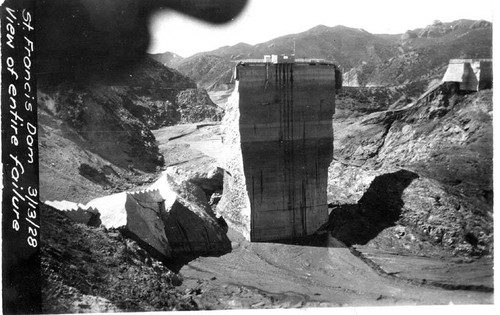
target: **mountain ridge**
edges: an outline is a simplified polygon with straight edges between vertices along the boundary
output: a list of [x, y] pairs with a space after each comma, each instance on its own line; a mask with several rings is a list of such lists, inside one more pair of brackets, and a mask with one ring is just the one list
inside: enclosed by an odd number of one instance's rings
[[[267, 41], [253, 45], [241, 42], [231, 46], [226, 45], [211, 51], [199, 52], [178, 62], [167, 65], [176, 69], [196, 81], [199, 86], [209, 89], [224, 89], [230, 84], [230, 70], [236, 60], [259, 58], [267, 54], [291, 54], [295, 53], [296, 57], [321, 58], [336, 62], [347, 72], [351, 71], [350, 76], [355, 76], [356, 80], [349, 79], [345, 82], [354, 82], [361, 86], [377, 86], [405, 84], [409, 81], [422, 80], [428, 83], [443, 74], [449, 59], [458, 58], [492, 58], [492, 23], [484, 20], [459, 19], [451, 22], [434, 21], [433, 24], [407, 31], [400, 34], [373, 34], [362, 29], [339, 25], [331, 27], [320, 24], [301, 33], [283, 35]], [[428, 73], [437, 73], [432, 78], [424, 75]], [[206, 56], [210, 56], [210, 64], [206, 64]]]
[[150, 57], [155, 60], [161, 63], [165, 66], [169, 67], [181, 62], [185, 58], [175, 53], [166, 51], [168, 52], [149, 54]]

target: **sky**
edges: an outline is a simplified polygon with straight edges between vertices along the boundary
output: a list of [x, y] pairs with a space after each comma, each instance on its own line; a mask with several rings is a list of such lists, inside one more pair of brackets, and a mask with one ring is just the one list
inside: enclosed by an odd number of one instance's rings
[[169, 51], [187, 57], [199, 52], [208, 51], [227, 45], [232, 45], [242, 42], [254, 45], [280, 36], [302, 32], [320, 24], [328, 26], [342, 25], [355, 28], [361, 28], [373, 34], [401, 34], [407, 30], [424, 27], [436, 21], [449, 22], [459, 19], [487, 20], [493, 22], [493, 12], [494, 0], [411, 0], [346, 0], [342, 1], [332, 0], [248, 0], [249, 2], [241, 14], [231, 22], [221, 26], [199, 21], [173, 11], [165, 10], [157, 12], [150, 20], [151, 43], [149, 53], [158, 53]]

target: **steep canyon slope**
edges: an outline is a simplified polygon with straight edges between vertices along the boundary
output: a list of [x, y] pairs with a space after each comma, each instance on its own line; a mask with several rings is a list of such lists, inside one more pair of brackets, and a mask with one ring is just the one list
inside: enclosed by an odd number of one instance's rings
[[331, 222], [336, 237], [349, 244], [369, 245], [415, 254], [470, 255], [487, 256], [492, 254], [493, 225], [492, 216], [492, 156], [493, 152], [492, 135], [492, 90], [486, 90], [471, 94], [457, 94], [444, 86], [436, 91], [430, 100], [423, 100], [408, 108], [397, 110], [386, 110], [352, 118], [342, 109], [334, 117], [334, 160], [330, 166], [329, 201], [332, 207]]
[[193, 81], [174, 70], [168, 69], [156, 61], [146, 58], [136, 66], [112, 78], [96, 80], [89, 82], [72, 81], [54, 76], [40, 76], [38, 86], [38, 101], [39, 107], [41, 196], [43, 200], [66, 199], [77, 201], [86, 201], [103, 193], [126, 189], [145, 181], [152, 182], [154, 174], [164, 163], [151, 129], [173, 124], [209, 120], [220, 120], [223, 111], [212, 102], [205, 91], [197, 88]]

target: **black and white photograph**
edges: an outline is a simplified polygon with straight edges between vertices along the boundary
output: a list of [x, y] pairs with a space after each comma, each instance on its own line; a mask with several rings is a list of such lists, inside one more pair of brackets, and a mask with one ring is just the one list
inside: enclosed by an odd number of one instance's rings
[[493, 32], [494, 0], [347, 1], [319, 0], [3, 0], [1, 10], [2, 306], [3, 314], [52, 314], [223, 310], [261, 312], [368, 314], [494, 314], [494, 195]]

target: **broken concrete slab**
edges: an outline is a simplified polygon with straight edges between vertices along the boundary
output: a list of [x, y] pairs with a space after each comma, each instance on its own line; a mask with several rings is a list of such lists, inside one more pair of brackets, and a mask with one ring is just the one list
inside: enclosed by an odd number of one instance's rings
[[65, 210], [69, 217], [88, 224], [83, 214], [94, 208], [100, 216], [100, 222], [107, 228], [118, 228], [122, 233], [135, 240], [151, 254], [161, 260], [178, 258], [182, 256], [220, 254], [231, 250], [230, 242], [227, 237], [225, 228], [219, 224], [214, 214], [208, 211], [209, 207], [206, 198], [203, 204], [198, 204], [200, 200], [189, 200], [181, 196], [172, 189], [172, 180], [168, 180], [168, 175], [165, 171], [160, 178], [147, 189], [139, 192], [124, 192], [95, 199], [84, 205], [65, 201], [45, 202], [61, 210]]

